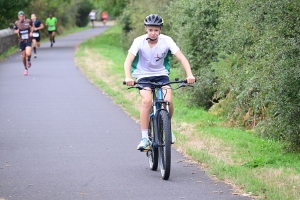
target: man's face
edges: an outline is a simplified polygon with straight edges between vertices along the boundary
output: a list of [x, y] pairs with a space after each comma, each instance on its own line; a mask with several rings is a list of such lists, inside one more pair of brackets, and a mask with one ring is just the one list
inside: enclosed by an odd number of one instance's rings
[[32, 14], [31, 17], [31, 18], [34, 22], [36, 19], [36, 15]]
[[157, 39], [158, 35], [159, 36], [161, 29], [159, 26], [146, 26], [146, 31], [148, 35], [149, 38], [154, 40]]
[[18, 14], [18, 18], [21, 22], [22, 21], [25, 19], [25, 16], [21, 14], [19, 16]]
[[52, 14], [49, 14], [49, 17], [52, 18]]

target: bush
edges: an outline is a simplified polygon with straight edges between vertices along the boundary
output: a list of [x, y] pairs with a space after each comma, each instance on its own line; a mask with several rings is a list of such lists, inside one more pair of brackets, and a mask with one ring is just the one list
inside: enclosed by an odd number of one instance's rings
[[84, 1], [77, 4], [78, 8], [77, 14], [78, 13], [76, 17], [76, 24], [78, 27], [82, 27], [87, 26], [87, 25], [89, 22], [89, 18], [88, 16], [92, 9], [93, 9], [93, 5], [88, 1]]
[[[169, 34], [173, 37], [183, 53], [185, 54], [191, 65], [193, 72], [197, 79], [197, 82], [192, 93], [191, 103], [199, 105], [208, 109], [212, 104], [212, 99], [214, 91], [215, 91], [214, 84], [216, 78], [210, 64], [212, 61], [216, 60], [217, 54], [217, 44], [214, 38], [219, 15], [218, 10], [220, 5], [219, 1], [195, 0], [186, 1], [184, 0], [176, 0], [171, 2], [170, 6], [165, 12], [170, 28]], [[192, 91], [185, 91], [190, 93]]]
[[18, 12], [22, 9], [20, 9], [21, 7], [26, 14], [28, 12], [26, 12], [29, 7], [30, 3], [31, 0], [22, 0], [14, 1], [0, 0], [0, 30], [3, 29], [8, 28], [8, 27], [12, 28], [14, 23], [18, 18]]
[[[238, 57], [238, 67], [231, 69], [231, 73], [234, 78], [229, 78], [227, 73], [223, 73], [224, 65], [220, 62], [214, 64], [215, 71], [218, 75], [218, 92], [235, 90], [236, 98], [231, 98], [231, 110], [230, 117], [244, 123], [242, 125], [254, 127], [258, 124], [258, 130], [262, 135], [283, 140], [289, 144], [290, 149], [297, 149], [300, 143], [299, 124], [300, 120], [299, 113], [299, 88], [300, 84], [299, 77], [299, 55], [300, 49], [299, 42], [299, 22], [298, 17], [300, 2], [279, 0], [275, 1], [241, 1], [227, 0], [222, 3], [220, 11], [220, 15], [219, 30], [216, 35], [216, 38], [219, 43], [219, 51], [226, 52], [227, 58]], [[229, 85], [228, 78], [233, 82]], [[221, 98], [227, 98], [226, 95]]]

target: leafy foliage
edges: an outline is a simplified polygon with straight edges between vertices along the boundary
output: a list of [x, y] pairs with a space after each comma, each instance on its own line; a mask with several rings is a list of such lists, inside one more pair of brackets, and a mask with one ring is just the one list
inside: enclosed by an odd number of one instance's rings
[[13, 0], [9, 1], [5, 0], [0, 0], [0, 29], [11, 27], [12, 27], [12, 25], [15, 21], [17, 18], [18, 12], [23, 9], [23, 11], [26, 11], [30, 4], [31, 0]]
[[117, 17], [121, 15], [123, 11], [127, 4], [128, 4], [129, 0], [90, 0], [90, 2], [91, 2], [98, 7], [99, 7], [99, 11], [106, 11], [110, 17], [111, 18]]
[[[300, 2], [296, 1], [254, 1], [238, 1], [231, 0], [225, 1], [221, 7], [221, 14], [219, 26], [219, 31], [215, 38], [219, 44], [219, 50], [226, 53], [226, 59], [238, 58], [236, 63], [236, 67], [231, 69], [234, 79], [227, 76], [227, 73], [223, 73], [224, 65], [220, 62], [215, 63], [215, 70], [218, 75], [218, 92], [225, 94], [222, 98], [226, 98], [225, 91], [234, 91], [236, 98], [232, 98], [230, 118], [241, 120], [245, 126], [255, 127], [258, 123], [259, 132], [266, 136], [284, 140], [290, 144], [290, 149], [298, 149], [300, 142], [299, 121], [300, 123], [299, 110], [300, 95], [299, 90], [300, 83], [299, 74], [299, 39], [300, 33], [298, 17]], [[229, 77], [231, 84], [227, 83]], [[230, 63], [226, 67], [230, 67]]]
[[[166, 11], [167, 21], [170, 25], [170, 29], [169, 34], [173, 36], [174, 39], [189, 61], [194, 72], [197, 78], [197, 82], [196, 83], [190, 99], [192, 103], [208, 108], [212, 105], [212, 97], [215, 91], [214, 84], [216, 78], [211, 68], [210, 63], [215, 60], [218, 54], [217, 51], [217, 43], [214, 39], [214, 35], [218, 24], [218, 15], [219, 17], [218, 9], [220, 4], [219, 1], [195, 0], [185, 1], [181, 1], [172, 1], [169, 7]], [[192, 91], [185, 91], [190, 93]]]
[[87, 25], [89, 21], [89, 20], [88, 16], [92, 9], [93, 9], [93, 4], [88, 1], [84, 1], [82, 2], [81, 2], [77, 4], [78, 8], [78, 13], [76, 17], [76, 25], [79, 27], [83, 27]]

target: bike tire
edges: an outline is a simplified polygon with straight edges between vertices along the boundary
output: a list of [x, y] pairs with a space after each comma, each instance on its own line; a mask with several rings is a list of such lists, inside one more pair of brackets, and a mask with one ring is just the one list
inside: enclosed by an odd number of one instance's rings
[[148, 133], [149, 139], [152, 143], [150, 149], [147, 153], [149, 163], [150, 167], [151, 170], [156, 171], [158, 167], [158, 149], [159, 148], [155, 147], [154, 134], [154, 128], [153, 117], [150, 117], [149, 125], [148, 129]]
[[158, 148], [159, 156], [159, 162], [162, 179], [167, 180], [169, 179], [171, 168], [171, 142], [172, 138], [171, 129], [171, 121], [168, 112], [164, 110], [161, 110], [160, 113], [158, 124], [158, 132], [159, 130], [158, 136], [159, 144], [160, 144]]

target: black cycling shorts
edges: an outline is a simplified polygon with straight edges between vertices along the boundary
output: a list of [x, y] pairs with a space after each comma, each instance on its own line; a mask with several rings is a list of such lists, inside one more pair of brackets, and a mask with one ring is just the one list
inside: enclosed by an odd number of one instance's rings
[[162, 75], [164, 76], [160, 76], [146, 77], [138, 79], [138, 81], [137, 81], [139, 84], [140, 85], [143, 87], [147, 87], [151, 88], [151, 84], [141, 84], [138, 82], [146, 82], [151, 81], [149, 82], [154, 82], [159, 83], [157, 82], [164, 83], [168, 82], [170, 81], [168, 76]]

